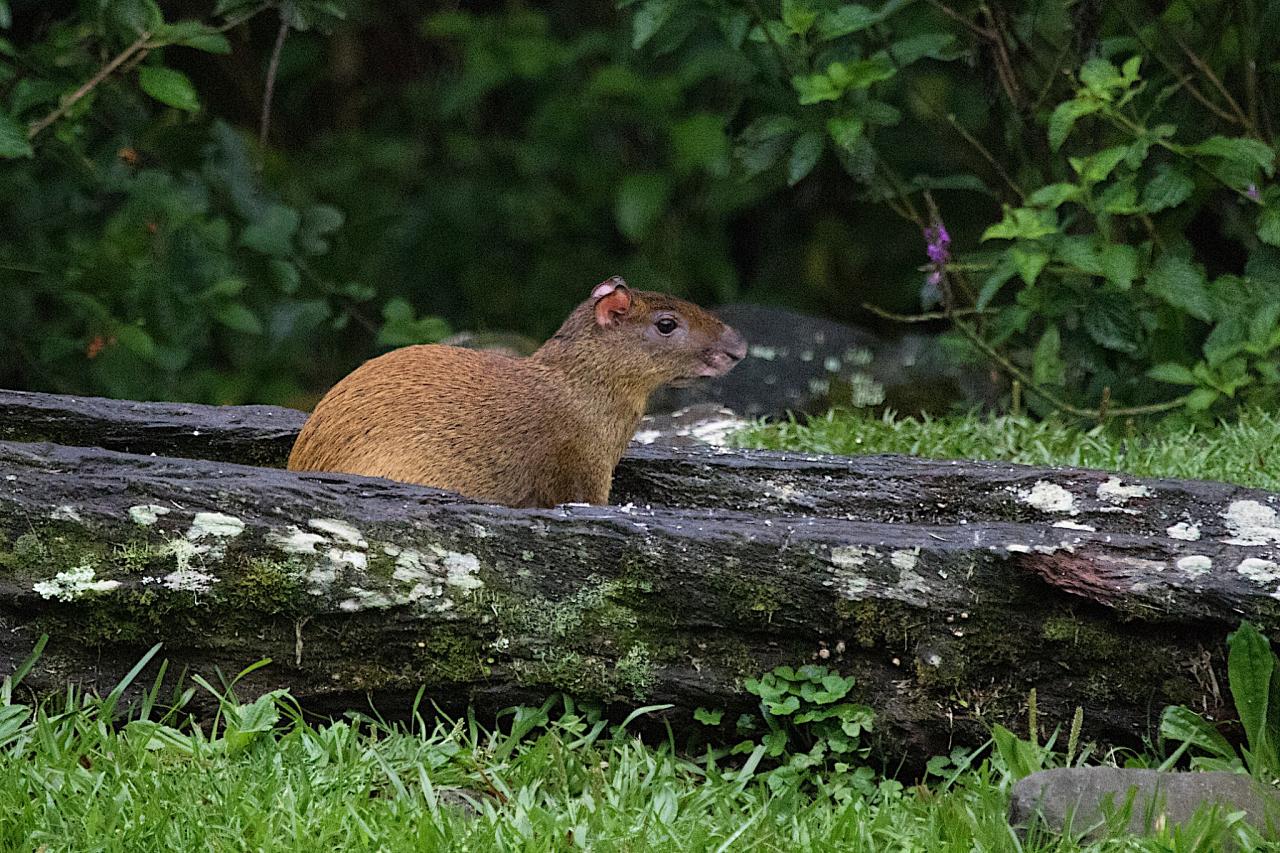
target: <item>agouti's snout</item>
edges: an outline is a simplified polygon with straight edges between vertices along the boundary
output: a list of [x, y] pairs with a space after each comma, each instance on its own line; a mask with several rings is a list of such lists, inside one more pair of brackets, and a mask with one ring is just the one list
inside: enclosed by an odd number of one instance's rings
[[707, 349], [703, 354], [703, 359], [709, 370], [699, 375], [707, 377], [716, 377], [724, 375], [747, 355], [747, 344], [744, 338], [732, 328], [725, 326], [719, 338], [714, 346]]

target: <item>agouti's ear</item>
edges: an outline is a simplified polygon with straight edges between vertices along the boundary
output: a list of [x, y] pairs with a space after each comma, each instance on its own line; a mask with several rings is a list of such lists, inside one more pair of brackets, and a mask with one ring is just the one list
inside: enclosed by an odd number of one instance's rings
[[592, 297], [595, 301], [594, 312], [597, 324], [602, 327], [615, 327], [632, 307], [632, 295], [621, 277], [615, 276], [593, 288]]

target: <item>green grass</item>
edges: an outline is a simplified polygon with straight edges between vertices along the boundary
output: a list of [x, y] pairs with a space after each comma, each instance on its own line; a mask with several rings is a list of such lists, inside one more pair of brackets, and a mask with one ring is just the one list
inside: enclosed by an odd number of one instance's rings
[[408, 728], [361, 718], [309, 725], [285, 694], [269, 695], [247, 706], [228, 702], [217, 724], [204, 730], [153, 720], [154, 705], [112, 723], [113, 697], [104, 702], [71, 691], [34, 709], [0, 695], [0, 851], [277, 851], [584, 850], [935, 851], [1218, 850], [1227, 836], [1250, 840], [1226, 820], [1211, 815], [1188, 831], [1140, 842], [1119, 835], [1088, 848], [1053, 838], [1019, 841], [1005, 823], [1010, 778], [996, 755], [960, 773], [953, 784], [928, 788], [883, 781], [867, 794], [840, 802], [790, 783], [770, 786], [759, 765], [740, 759], [733, 765], [684, 758], [669, 744], [646, 745], [621, 726], [611, 727], [569, 706], [553, 718], [543, 709], [523, 709], [504, 718], [499, 732], [468, 722], [417, 722]]
[[1146, 476], [1217, 480], [1280, 491], [1280, 468], [1269, 455], [1280, 445], [1280, 416], [1258, 410], [1244, 411], [1238, 422], [1211, 427], [1179, 426], [1172, 421], [1141, 426], [1134, 434], [1126, 434], [1124, 426], [1085, 429], [1055, 421], [1037, 421], [1023, 417], [990, 417], [964, 416], [921, 419], [888, 415], [878, 419], [858, 412], [836, 412], [801, 423], [759, 424], [737, 435], [738, 446], [849, 455], [897, 453], [936, 458], [1000, 460], [1036, 465], [1082, 466]]

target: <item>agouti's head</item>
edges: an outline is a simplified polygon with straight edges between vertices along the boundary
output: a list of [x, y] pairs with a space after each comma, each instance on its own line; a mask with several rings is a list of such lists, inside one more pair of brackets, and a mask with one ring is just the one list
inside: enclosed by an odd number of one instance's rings
[[590, 298], [573, 312], [553, 339], [566, 343], [590, 343], [590, 349], [603, 354], [610, 372], [619, 378], [651, 386], [650, 390], [664, 384], [687, 384], [700, 378], [722, 376], [747, 354], [747, 343], [737, 332], [697, 305], [662, 293], [631, 290], [620, 277], [615, 276], [596, 286]]

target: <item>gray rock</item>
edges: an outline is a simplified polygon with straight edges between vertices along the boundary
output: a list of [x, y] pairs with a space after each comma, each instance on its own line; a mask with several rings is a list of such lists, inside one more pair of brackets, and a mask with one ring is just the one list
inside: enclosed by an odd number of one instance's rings
[[1154, 770], [1101, 767], [1051, 769], [1035, 773], [1019, 781], [1012, 791], [1009, 822], [1023, 831], [1038, 821], [1052, 833], [1078, 835], [1093, 840], [1121, 827], [1136, 835], [1187, 823], [1200, 809], [1218, 805], [1224, 814], [1246, 811], [1246, 821], [1272, 839], [1280, 827], [1280, 798], [1277, 791], [1247, 775], [1222, 772], [1163, 772]]
[[685, 388], [663, 389], [650, 402], [650, 412], [670, 412], [696, 404], [719, 403], [748, 417], [824, 412], [833, 406], [876, 409], [889, 408], [904, 414], [946, 412], [956, 404], [989, 405], [998, 398], [1000, 388], [982, 368], [958, 366], [942, 352], [936, 336], [912, 334], [889, 339], [863, 329], [775, 307], [731, 304], [716, 311], [719, 316], [745, 336], [749, 344], [748, 357], [725, 376]]

